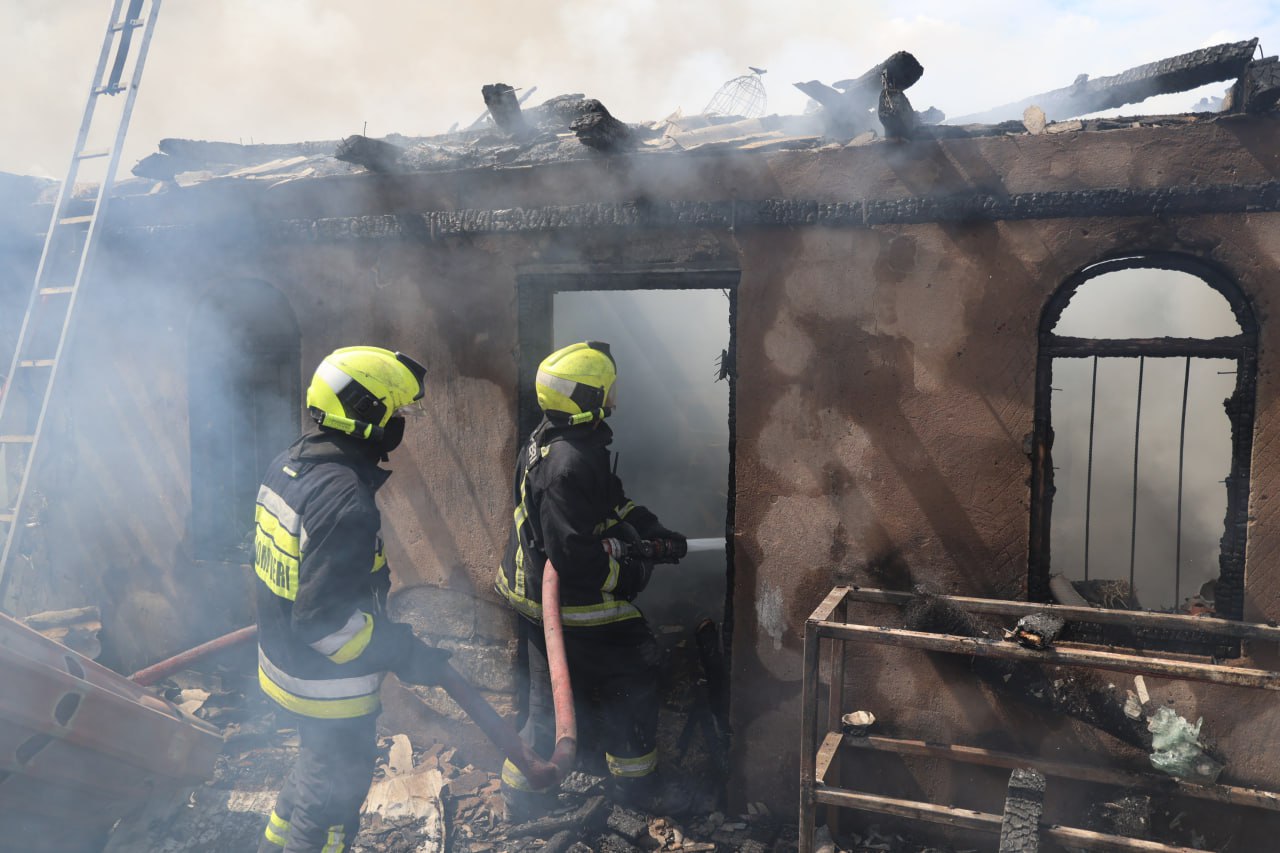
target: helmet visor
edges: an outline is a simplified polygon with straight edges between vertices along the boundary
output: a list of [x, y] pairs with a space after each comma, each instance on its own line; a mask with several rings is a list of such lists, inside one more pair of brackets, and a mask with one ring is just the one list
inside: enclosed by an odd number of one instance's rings
[[395, 358], [407, 368], [411, 372], [418, 384], [418, 389], [415, 395], [412, 399], [415, 401], [421, 400], [425, 394], [425, 384], [426, 368], [421, 364], [412, 358], [399, 352], [395, 352]]

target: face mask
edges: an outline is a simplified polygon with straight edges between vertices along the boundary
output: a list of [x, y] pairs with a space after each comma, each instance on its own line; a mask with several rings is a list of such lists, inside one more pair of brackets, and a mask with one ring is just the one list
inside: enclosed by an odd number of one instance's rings
[[383, 428], [383, 434], [379, 446], [383, 454], [388, 454], [400, 445], [404, 435], [406, 422], [404, 416], [392, 416]]

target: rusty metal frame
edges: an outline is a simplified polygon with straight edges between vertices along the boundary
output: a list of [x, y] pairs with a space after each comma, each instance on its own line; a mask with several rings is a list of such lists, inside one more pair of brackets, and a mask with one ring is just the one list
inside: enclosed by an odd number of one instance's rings
[[[1031, 508], [1028, 559], [1028, 599], [1045, 603], [1052, 600], [1048, 585], [1051, 562], [1051, 520], [1054, 491], [1052, 449], [1054, 435], [1051, 420], [1052, 360], [1067, 357], [1179, 357], [1234, 358], [1237, 362], [1236, 387], [1226, 407], [1232, 430], [1231, 465], [1227, 480], [1227, 503], [1221, 549], [1218, 597], [1221, 615], [1234, 620], [1242, 619], [1250, 470], [1256, 393], [1258, 322], [1248, 299], [1228, 271], [1208, 260], [1178, 253], [1154, 251], [1112, 256], [1084, 267], [1066, 280], [1047, 301], [1041, 318], [1035, 384], [1035, 402], [1031, 465]], [[1077, 289], [1092, 278], [1111, 272], [1139, 268], [1168, 270], [1194, 274], [1228, 301], [1242, 334], [1218, 339], [1159, 339], [1097, 340], [1057, 336], [1052, 331]], [[1186, 648], [1184, 643], [1156, 627], [1135, 632], [1131, 642], [1154, 641], [1156, 647], [1205, 652], [1210, 650]], [[1211, 649], [1218, 658], [1239, 656], [1239, 642], [1233, 638]]]
[[[841, 732], [846, 641], [948, 653], [1153, 675], [1239, 687], [1280, 691], [1280, 672], [1098, 650], [1066, 644], [1047, 650], [1031, 650], [1011, 642], [869, 625], [850, 621], [848, 614], [852, 601], [905, 606], [914, 596], [900, 592], [840, 586], [833, 588], [805, 622], [802, 666], [799, 853], [813, 853], [817, 806], [857, 809], [974, 830], [1000, 832], [1000, 816], [852, 791], [839, 786], [839, 766], [844, 747], [879, 750], [996, 767], [1033, 766], [1050, 776], [1122, 785], [1136, 784], [1228, 804], [1280, 812], [1280, 793], [1228, 785], [1191, 785], [1151, 774], [1133, 773], [967, 747], [888, 738], [856, 738], [857, 744]], [[1024, 602], [954, 596], [938, 597], [965, 611], [1018, 617], [1030, 610], [1050, 609], [1064, 618], [1108, 623], [1128, 618], [1161, 629], [1172, 628], [1203, 635], [1249, 639], [1255, 642], [1280, 642], [1280, 627], [1211, 618], [1080, 607], [1041, 607]], [[1045, 826], [1043, 836], [1087, 850], [1180, 851], [1184, 848], [1069, 828]], [[825, 642], [829, 665], [825, 725], [820, 725], [822, 651]]]

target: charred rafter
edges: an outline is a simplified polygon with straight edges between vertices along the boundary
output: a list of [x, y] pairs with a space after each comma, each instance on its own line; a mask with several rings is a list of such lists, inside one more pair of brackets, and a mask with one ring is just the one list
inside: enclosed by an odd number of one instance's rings
[[1035, 95], [982, 112], [956, 118], [954, 124], [993, 123], [1020, 118], [1026, 108], [1034, 105], [1043, 109], [1048, 120], [1060, 120], [1142, 101], [1154, 95], [1185, 91], [1210, 83], [1237, 79], [1244, 73], [1257, 48], [1257, 38], [1246, 41], [1221, 44], [1135, 67], [1118, 74], [1091, 80], [1083, 74], [1072, 85]]

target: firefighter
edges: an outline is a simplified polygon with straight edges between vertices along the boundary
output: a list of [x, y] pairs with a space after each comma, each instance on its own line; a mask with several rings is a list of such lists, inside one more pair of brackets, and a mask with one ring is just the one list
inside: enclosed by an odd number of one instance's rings
[[391, 473], [378, 465], [403, 439], [405, 421], [399, 410], [424, 396], [425, 369], [410, 357], [380, 348], [364, 346], [336, 349], [319, 364], [305, 398], [314, 425], [271, 463], [257, 496], [255, 558], [260, 687], [298, 726], [299, 755], [277, 799], [259, 848], [260, 853], [339, 853], [348, 849], [358, 829], [359, 810], [372, 781], [380, 684], [387, 670], [409, 683], [433, 684], [447, 654], [418, 640], [408, 625], [391, 621], [384, 612], [390, 581], [374, 494]]
[[[606, 551], [605, 541], [659, 540], [679, 558], [687, 549], [685, 537], [664, 528], [653, 513], [629, 500], [609, 465], [610, 427], [604, 422], [615, 404], [616, 365], [607, 344], [591, 341], [570, 345], [551, 354], [538, 367], [535, 392], [544, 416], [518, 454], [514, 483], [514, 526], [496, 582], [497, 590], [517, 613], [532, 623], [526, 632], [530, 682], [528, 720], [520, 735], [544, 758], [554, 749], [554, 716], [544, 634], [541, 625], [543, 564], [549, 559], [560, 576], [560, 601], [567, 661], [575, 694], [596, 693], [605, 723], [600, 735], [614, 797], [639, 808], [651, 804], [656, 793], [658, 758], [655, 741], [659, 702], [658, 688], [660, 657], [655, 638], [640, 610], [631, 602], [648, 584], [654, 564], [632, 549], [621, 561]], [[510, 820], [521, 820], [553, 806], [555, 790], [535, 788], [508, 759], [502, 769], [502, 789]]]

